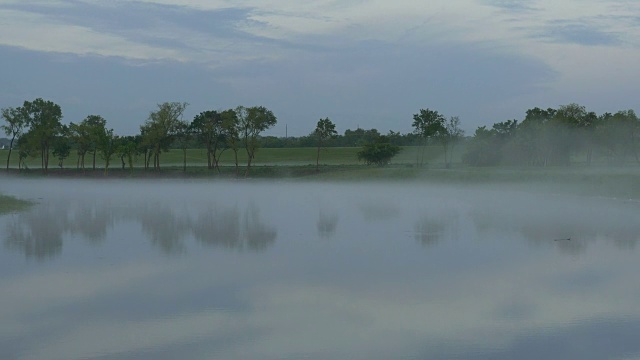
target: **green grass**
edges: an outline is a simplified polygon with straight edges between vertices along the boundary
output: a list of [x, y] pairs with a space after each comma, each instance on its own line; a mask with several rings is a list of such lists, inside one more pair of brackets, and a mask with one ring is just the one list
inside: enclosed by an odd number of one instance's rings
[[[250, 177], [268, 179], [291, 179], [321, 181], [414, 181], [418, 182], [459, 185], [472, 185], [487, 184], [507, 186], [535, 185], [536, 189], [569, 193], [640, 199], [640, 166], [613, 167], [600, 163], [590, 167], [580, 164], [573, 164], [569, 167], [498, 167], [476, 168], [463, 166], [459, 159], [463, 149], [456, 149], [452, 169], [444, 169], [442, 147], [428, 147], [425, 151], [425, 167], [416, 167], [416, 157], [421, 149], [417, 147], [405, 147], [388, 167], [365, 166], [357, 161], [356, 154], [359, 148], [328, 148], [321, 151], [319, 172], [315, 167], [316, 148], [306, 148], [260, 149], [252, 166]], [[155, 178], [162, 177], [197, 177], [223, 179], [236, 179], [232, 151], [225, 151], [222, 157], [220, 171], [209, 170], [206, 166], [206, 151], [201, 149], [188, 149], [187, 154], [188, 167], [186, 174], [182, 168], [182, 150], [174, 150], [161, 154], [161, 171], [144, 170], [142, 157], [137, 158], [134, 170], [121, 169], [120, 159], [113, 159], [109, 171], [109, 177]], [[91, 170], [91, 156], [85, 158], [86, 170], [76, 170], [76, 158], [73, 156], [65, 161], [65, 169], [60, 170], [52, 158], [48, 175], [66, 177], [104, 177], [102, 162], [98, 158], [96, 171]], [[29, 171], [22, 171], [22, 176], [42, 176], [39, 166], [40, 160], [35, 158], [28, 161]], [[240, 177], [245, 174], [246, 154], [239, 152]], [[0, 151], [0, 159], [6, 155], [6, 151]]]
[[[258, 150], [253, 165], [282, 165], [287, 166], [316, 165], [317, 148], [264, 148]], [[340, 148], [322, 148], [320, 155], [320, 165], [358, 165], [357, 154], [359, 147], [344, 147]], [[174, 149], [161, 154], [160, 161], [161, 167], [182, 166], [184, 157], [182, 149]], [[187, 165], [191, 167], [201, 166], [206, 168], [207, 158], [205, 149], [187, 149]], [[415, 164], [419, 147], [403, 147], [401, 153], [392, 160], [392, 164]], [[443, 162], [442, 146], [432, 146], [425, 149], [425, 162], [432, 166], [441, 166]], [[234, 156], [232, 151], [226, 149], [221, 156], [220, 165], [225, 166], [232, 166], [234, 162]], [[75, 168], [78, 158], [77, 154], [73, 154], [64, 160], [64, 168]], [[39, 157], [28, 158], [26, 164], [29, 169], [39, 169], [41, 162]], [[247, 156], [242, 148], [238, 153], [238, 160], [240, 165], [246, 164]], [[17, 152], [12, 152], [10, 167], [17, 168], [18, 162]], [[137, 156], [134, 162], [134, 167], [144, 167], [144, 162], [143, 156]], [[92, 168], [93, 157], [89, 154], [85, 156], [85, 168]], [[49, 164], [49, 169], [58, 168], [58, 161], [51, 154]], [[111, 161], [110, 168], [121, 167], [121, 160], [115, 156]], [[5, 164], [8, 150], [0, 150], [0, 163]], [[96, 167], [102, 168], [104, 164], [103, 160], [97, 155], [96, 160]], [[454, 156], [454, 161], [459, 161], [459, 156]]]
[[0, 195], [0, 215], [13, 212], [21, 211], [25, 210], [30, 207], [34, 203], [27, 201], [18, 199], [11, 196], [4, 195]]

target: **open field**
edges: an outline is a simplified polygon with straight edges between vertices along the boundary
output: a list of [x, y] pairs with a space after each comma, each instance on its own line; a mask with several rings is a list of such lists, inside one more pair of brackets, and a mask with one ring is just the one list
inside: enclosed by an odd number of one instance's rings
[[[640, 199], [640, 167], [633, 162], [622, 166], [610, 166], [604, 159], [589, 166], [579, 163], [580, 157], [575, 157], [576, 163], [569, 167], [488, 167], [476, 168], [465, 166], [460, 161], [462, 150], [457, 149], [454, 155], [452, 169], [444, 169], [442, 147], [428, 147], [425, 152], [425, 167], [416, 167], [417, 147], [405, 147], [388, 167], [365, 166], [357, 161], [356, 154], [359, 148], [328, 148], [321, 151], [319, 172], [315, 166], [316, 148], [270, 148], [260, 149], [250, 172], [250, 178], [267, 179], [289, 179], [321, 181], [414, 181], [446, 184], [465, 185], [489, 184], [499, 186], [504, 186], [528, 184], [528, 188], [585, 195], [613, 197], [627, 199]], [[187, 154], [188, 167], [185, 174], [182, 165], [182, 150], [172, 150], [161, 155], [161, 171], [144, 170], [142, 157], [137, 157], [133, 171], [121, 168], [120, 158], [113, 159], [108, 176], [114, 178], [177, 178], [181, 177], [200, 178], [233, 179], [237, 178], [231, 150], [223, 153], [220, 170], [209, 170], [206, 166], [206, 151], [201, 149], [188, 149]], [[91, 156], [85, 157], [85, 170], [76, 170], [76, 157], [72, 156], [65, 161], [65, 169], [60, 169], [54, 159], [50, 160], [49, 176], [104, 178], [103, 162], [98, 158], [95, 171], [91, 170], [92, 161]], [[20, 172], [24, 176], [42, 176], [39, 165], [41, 159], [33, 158], [27, 161], [28, 170]], [[246, 156], [239, 152], [239, 176], [244, 177]], [[12, 154], [13, 173], [17, 173], [17, 162]], [[0, 159], [6, 158], [7, 150], [0, 150]]]
[[[257, 165], [316, 165], [317, 148], [264, 148], [259, 149], [253, 163]], [[358, 165], [357, 153], [362, 148], [356, 147], [339, 147], [321, 149], [320, 164], [325, 165]], [[392, 164], [402, 165], [415, 164], [418, 151], [422, 151], [417, 147], [403, 147], [402, 151], [392, 160]], [[174, 149], [162, 154], [160, 158], [161, 167], [182, 166], [183, 162], [183, 151], [179, 149]], [[207, 157], [205, 149], [187, 149], [187, 165], [191, 167], [206, 167]], [[435, 166], [442, 166], [443, 160], [443, 151], [441, 146], [430, 146], [425, 149], [425, 163]], [[232, 166], [234, 162], [233, 151], [227, 150], [222, 153], [220, 165], [225, 166]], [[79, 157], [73, 152], [63, 163], [65, 168], [75, 168]], [[40, 157], [33, 157], [26, 161], [27, 167], [31, 169], [40, 168]], [[246, 154], [242, 148], [238, 153], [239, 165], [246, 164]], [[110, 168], [122, 167], [120, 159], [114, 156], [111, 161]], [[139, 156], [134, 159], [134, 167], [144, 167], [143, 156]], [[86, 154], [85, 159], [85, 168], [92, 168], [92, 154]], [[10, 166], [17, 167], [18, 163], [17, 152], [12, 152]], [[0, 150], [0, 164], [6, 165], [7, 150]], [[57, 168], [58, 160], [51, 155], [49, 168]], [[96, 167], [103, 167], [104, 163], [98, 154], [96, 158]], [[460, 151], [455, 151], [454, 162], [460, 162]]]

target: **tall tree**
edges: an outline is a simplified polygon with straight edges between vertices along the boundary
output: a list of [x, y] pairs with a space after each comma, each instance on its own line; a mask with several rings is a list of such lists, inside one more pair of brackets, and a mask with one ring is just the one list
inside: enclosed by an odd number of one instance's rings
[[223, 141], [222, 119], [221, 114], [214, 110], [206, 111], [196, 115], [190, 125], [199, 142], [205, 145], [207, 154], [207, 163], [208, 169], [212, 169], [216, 167], [218, 161], [217, 156], [218, 149], [220, 148]]
[[58, 160], [58, 165], [62, 170], [64, 160], [70, 155], [71, 149], [69, 134], [69, 130], [67, 126], [63, 125], [63, 127], [60, 135], [56, 136], [56, 137], [53, 143], [53, 149], [52, 153]]
[[81, 122], [79, 127], [75, 126], [73, 129], [75, 134], [80, 142], [79, 152], [81, 155], [82, 166], [84, 169], [84, 154], [87, 152], [91, 152], [92, 156], [92, 167], [94, 171], [96, 168], [96, 159], [99, 145], [106, 131], [106, 121], [101, 115], [89, 115]]
[[187, 121], [179, 120], [176, 126], [175, 136], [175, 140], [177, 144], [183, 152], [183, 172], [186, 173], [187, 169], [187, 151], [190, 141], [192, 137], [193, 133], [192, 129], [190, 125]]
[[145, 142], [149, 148], [149, 152], [146, 167], [148, 167], [148, 162], [151, 156], [153, 156], [154, 162], [154, 169], [160, 169], [160, 153], [168, 149], [172, 142], [178, 122], [182, 117], [184, 111], [189, 104], [185, 102], [166, 102], [158, 105], [158, 109], [150, 114], [144, 125], [141, 126], [141, 132]]
[[238, 117], [236, 111], [233, 109], [229, 109], [221, 112], [222, 124], [223, 136], [225, 140], [225, 146], [233, 151], [234, 155], [235, 171], [237, 177], [239, 173], [238, 152], [241, 145], [240, 134], [240, 127]]
[[254, 158], [259, 145], [258, 140], [260, 133], [274, 126], [277, 122], [276, 116], [264, 106], [257, 106], [246, 108], [239, 106], [236, 110], [241, 131], [242, 131], [243, 141], [247, 155], [247, 167], [245, 173], [245, 177], [249, 174], [252, 161]]
[[444, 131], [441, 139], [444, 149], [444, 153], [445, 167], [449, 168], [452, 161], [453, 153], [455, 146], [460, 139], [464, 136], [464, 132], [460, 126], [460, 120], [458, 116], [454, 116], [449, 118], [445, 124], [445, 131]]
[[78, 156], [76, 165], [78, 169], [82, 168], [83, 170], [85, 167], [85, 156], [87, 152], [91, 149], [91, 139], [88, 127], [85, 121], [78, 124], [71, 122], [69, 126], [69, 136]]
[[114, 154], [116, 153], [119, 141], [118, 136], [114, 134], [113, 129], [105, 129], [104, 133], [100, 136], [97, 149], [101, 157], [104, 161], [104, 174], [107, 175], [111, 160]]
[[23, 106], [26, 117], [26, 122], [30, 128], [26, 135], [29, 139], [31, 144], [39, 149], [41, 157], [41, 167], [45, 173], [48, 169], [50, 151], [54, 140], [60, 132], [62, 128], [61, 120], [62, 118], [62, 112], [60, 106], [50, 101], [46, 101], [40, 98], [38, 98], [31, 102], [25, 101]]
[[626, 159], [629, 155], [633, 155], [637, 162], [640, 162], [637, 151], [637, 139], [640, 128], [640, 121], [633, 110], [627, 110], [625, 111], [619, 111], [614, 114], [606, 113], [600, 116], [598, 120], [597, 135], [600, 143], [606, 150], [608, 156], [614, 161], [618, 163], [624, 163]]
[[549, 126], [557, 111], [552, 108], [543, 109], [536, 107], [526, 111], [526, 116], [518, 128], [519, 152], [526, 158], [529, 165], [546, 166], [550, 164], [553, 151], [553, 131], [551, 126]]
[[24, 109], [22, 107], [16, 108], [12, 108], [10, 107], [1, 109], [1, 116], [6, 122], [6, 124], [2, 125], [1, 128], [5, 133], [6, 135], [11, 137], [7, 159], [6, 166], [8, 171], [10, 163], [10, 158], [12, 153], [14, 141], [15, 139], [20, 137], [26, 125], [26, 117], [24, 113]]
[[560, 106], [549, 124], [552, 130], [550, 140], [551, 140], [553, 159], [556, 164], [568, 166], [570, 163], [571, 155], [579, 143], [579, 141], [576, 135], [581, 127], [585, 125], [585, 119], [588, 113], [585, 107], [575, 103]]
[[138, 143], [140, 142], [140, 136], [123, 136], [119, 138], [119, 143], [118, 147], [117, 152], [121, 159], [122, 164], [122, 168], [124, 169], [125, 163], [124, 159], [126, 158], [126, 163], [128, 166], [130, 171], [133, 171], [133, 162], [134, 158], [137, 154]]
[[436, 111], [428, 109], [420, 109], [418, 113], [413, 115], [413, 124], [414, 132], [422, 139], [422, 148], [418, 155], [417, 164], [422, 167], [424, 163], [424, 154], [429, 139], [440, 137], [447, 131], [445, 125], [446, 121], [445, 117]]
[[319, 171], [319, 162], [320, 152], [324, 141], [337, 135], [337, 131], [335, 129], [335, 125], [329, 118], [325, 118], [319, 120], [314, 131], [314, 135], [316, 136], [317, 140], [317, 150], [316, 167], [316, 171]]

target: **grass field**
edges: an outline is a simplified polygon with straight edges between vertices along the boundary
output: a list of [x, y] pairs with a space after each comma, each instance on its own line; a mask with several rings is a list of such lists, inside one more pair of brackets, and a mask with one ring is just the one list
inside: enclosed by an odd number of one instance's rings
[[[569, 167], [500, 167], [476, 168], [465, 166], [460, 162], [461, 149], [455, 152], [452, 169], [445, 169], [441, 147], [426, 148], [424, 168], [415, 166], [418, 147], [405, 147], [388, 167], [365, 166], [357, 161], [356, 154], [359, 148], [330, 148], [322, 150], [319, 171], [315, 168], [316, 148], [260, 149], [251, 170], [250, 177], [261, 179], [289, 179], [321, 181], [413, 181], [457, 185], [469, 185], [488, 184], [502, 186], [523, 186], [550, 191], [585, 195], [615, 197], [626, 199], [640, 199], [640, 168], [637, 164], [614, 167], [602, 163], [590, 167], [577, 163]], [[226, 151], [222, 157], [220, 170], [209, 170], [206, 166], [206, 151], [199, 149], [188, 149], [187, 154], [188, 166], [186, 174], [182, 168], [182, 150], [173, 150], [161, 155], [161, 171], [144, 171], [142, 158], [137, 158], [134, 170], [122, 169], [119, 159], [114, 159], [111, 164], [108, 177], [123, 177], [144, 178], [207, 177], [222, 179], [236, 179], [232, 152]], [[65, 161], [65, 169], [59, 169], [53, 158], [50, 162], [49, 176], [71, 177], [104, 177], [102, 162], [98, 158], [96, 171], [91, 170], [91, 156], [86, 157], [85, 170], [76, 170], [76, 158], [73, 156]], [[33, 158], [27, 162], [29, 169], [20, 173], [24, 176], [42, 176], [39, 165], [41, 159]], [[240, 176], [244, 175], [246, 157], [241, 153], [239, 159]], [[12, 173], [17, 173], [15, 158]], [[4, 149], [0, 154], [0, 159], [7, 154]]]
[[[265, 148], [259, 149], [253, 163], [258, 166], [263, 165], [295, 166], [316, 164], [317, 148]], [[320, 159], [320, 165], [359, 165], [356, 154], [361, 149], [357, 147], [345, 147], [341, 148], [326, 148], [321, 150]], [[417, 152], [421, 150], [417, 147], [403, 147], [401, 152], [392, 160], [392, 164], [399, 165], [408, 165], [415, 164]], [[183, 150], [173, 149], [168, 152], [161, 154], [160, 161], [161, 167], [183, 166]], [[191, 167], [206, 167], [207, 158], [205, 149], [187, 149], [187, 165]], [[431, 166], [443, 166], [443, 151], [441, 146], [426, 147], [425, 154], [425, 162]], [[220, 166], [234, 166], [234, 156], [232, 151], [228, 150], [221, 155]], [[63, 162], [64, 168], [76, 168], [78, 157], [73, 153]], [[39, 157], [28, 158], [26, 164], [29, 169], [39, 169], [41, 162]], [[238, 152], [238, 160], [240, 165], [246, 164], [246, 154], [243, 150]], [[11, 156], [10, 167], [17, 168], [18, 162], [17, 153], [13, 152]], [[144, 167], [143, 156], [137, 156], [134, 161], [134, 167]], [[0, 164], [6, 165], [7, 150], [0, 150]], [[111, 161], [110, 168], [116, 168], [121, 166], [120, 158], [114, 157]], [[58, 168], [58, 161], [51, 154], [49, 164], [50, 169]], [[89, 153], [85, 158], [85, 167], [92, 168], [92, 157]], [[105, 164], [98, 154], [96, 158], [96, 167], [102, 168]], [[455, 151], [454, 156], [454, 162], [460, 162], [460, 151]]]

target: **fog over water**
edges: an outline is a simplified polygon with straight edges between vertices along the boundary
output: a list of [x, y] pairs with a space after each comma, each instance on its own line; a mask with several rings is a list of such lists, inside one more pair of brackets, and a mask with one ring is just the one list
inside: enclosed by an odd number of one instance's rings
[[637, 244], [640, 238], [640, 203], [623, 200], [545, 193], [528, 186], [450, 186], [413, 182], [373, 183], [338, 183], [177, 180], [75, 180], [0, 178], [1, 193], [38, 201], [30, 211], [0, 216], [0, 359], [388, 359], [392, 358], [439, 359], [628, 359], [640, 357], [640, 282]]

